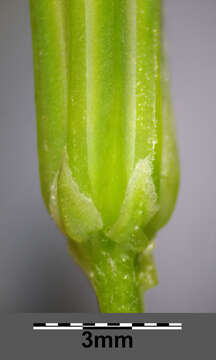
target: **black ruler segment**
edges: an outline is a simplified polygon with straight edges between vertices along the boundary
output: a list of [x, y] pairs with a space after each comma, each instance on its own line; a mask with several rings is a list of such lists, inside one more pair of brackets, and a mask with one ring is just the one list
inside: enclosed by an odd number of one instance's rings
[[46, 325], [46, 323], [34, 323], [33, 326], [36, 327], [45, 327]]

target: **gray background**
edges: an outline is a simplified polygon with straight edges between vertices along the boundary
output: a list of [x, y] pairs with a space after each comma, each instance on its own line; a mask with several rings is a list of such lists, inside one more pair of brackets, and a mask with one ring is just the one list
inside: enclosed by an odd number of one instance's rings
[[[0, 0], [0, 151], [0, 237], [0, 312], [97, 312], [97, 303], [93, 292], [87, 280], [68, 254], [65, 241], [47, 214], [41, 198], [38, 178], [36, 144], [32, 65], [31, 40], [27, 0]], [[215, 274], [216, 265], [215, 164], [216, 146], [215, 142], [216, 124], [215, 118], [216, 32], [216, 0], [165, 0], [166, 18], [172, 80], [173, 97], [176, 115], [181, 162], [181, 189], [177, 206], [171, 221], [157, 236], [157, 247], [155, 254], [161, 284], [146, 294], [146, 311], [151, 312], [216, 312], [216, 297]]]

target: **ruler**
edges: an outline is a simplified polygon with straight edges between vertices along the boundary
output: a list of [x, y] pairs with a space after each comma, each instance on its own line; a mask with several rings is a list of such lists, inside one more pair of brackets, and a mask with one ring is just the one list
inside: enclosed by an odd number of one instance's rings
[[114, 322], [116, 323], [88, 322], [90, 323], [85, 322], [81, 323], [59, 322], [48, 322], [44, 323], [33, 323], [33, 330], [90, 330], [142, 330], [154, 330], [152, 331], [159, 330], [182, 330], [182, 323], [162, 323], [164, 322], [150, 323], [145, 322], [143, 323], [139, 322], [127, 323], [122, 323]]

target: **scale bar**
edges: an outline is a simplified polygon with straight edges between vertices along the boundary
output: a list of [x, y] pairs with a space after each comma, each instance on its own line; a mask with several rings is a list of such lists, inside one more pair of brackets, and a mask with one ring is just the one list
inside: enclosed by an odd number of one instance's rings
[[59, 322], [60, 323], [54, 322], [52, 323], [50, 322], [42, 323], [33, 323], [33, 330], [142, 330], [182, 330], [182, 323], [167, 323], [163, 322], [153, 323], [96, 323], [81, 323]]

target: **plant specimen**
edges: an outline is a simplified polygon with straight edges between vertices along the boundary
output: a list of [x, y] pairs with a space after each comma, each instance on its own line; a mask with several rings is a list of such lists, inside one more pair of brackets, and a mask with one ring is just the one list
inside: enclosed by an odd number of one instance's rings
[[155, 234], [168, 220], [174, 208], [179, 185], [179, 165], [166, 64], [163, 48], [161, 18], [161, 0], [30, 0], [34, 58], [39, 166], [42, 193], [47, 209], [59, 228], [67, 238], [70, 252], [85, 272], [95, 290], [101, 312], [142, 312], [142, 293], [157, 284], [157, 275], [152, 254]]

